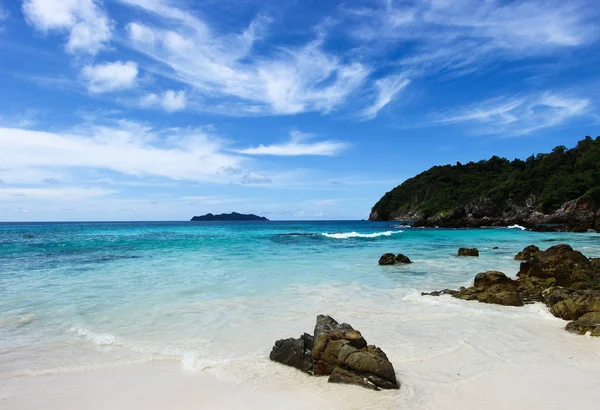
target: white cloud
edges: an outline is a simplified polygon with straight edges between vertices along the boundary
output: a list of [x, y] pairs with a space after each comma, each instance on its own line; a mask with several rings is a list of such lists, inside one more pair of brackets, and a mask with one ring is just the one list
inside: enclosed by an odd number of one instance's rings
[[256, 147], [235, 151], [235, 152], [248, 155], [261, 155], [284, 156], [333, 156], [348, 148], [348, 144], [342, 142], [332, 141], [304, 142], [314, 137], [314, 135], [302, 133], [298, 131], [291, 131], [291, 141], [282, 144], [266, 145], [260, 145]]
[[[340, 57], [323, 50], [323, 38], [299, 46], [275, 48], [269, 57], [255, 55], [254, 48], [262, 39], [269, 20], [259, 16], [242, 32], [231, 34], [216, 33], [203, 21], [163, 1], [133, 0], [120, 0], [125, 3], [137, 6], [148, 12], [164, 18], [162, 26], [149, 26], [136, 21], [128, 25], [129, 38], [132, 47], [160, 64], [159, 73], [165, 77], [189, 85], [211, 100], [202, 108], [232, 115], [291, 114], [312, 111], [327, 113], [337, 108], [347, 101], [348, 97], [364, 84], [371, 71], [368, 67], [359, 62], [345, 61]], [[227, 100], [226, 105], [212, 104], [212, 100]]]
[[587, 114], [590, 107], [590, 99], [570, 97], [547, 92], [547, 93], [522, 97], [503, 97], [485, 101], [450, 111], [439, 113], [435, 117], [435, 121], [440, 124], [465, 123], [473, 123], [478, 124], [478, 132], [492, 134], [521, 135], [526, 134], [545, 128], [561, 125], [577, 117]]
[[153, 46], [155, 42], [154, 34], [152, 30], [141, 24], [140, 24], [134, 22], [127, 25], [127, 30], [129, 34], [130, 39], [136, 43], [149, 45]]
[[364, 119], [372, 119], [376, 117], [381, 109], [382, 109], [394, 99], [400, 91], [410, 84], [410, 80], [403, 75], [394, 75], [377, 80], [375, 83], [376, 97], [370, 106], [364, 109], [359, 115]]
[[142, 97], [139, 102], [139, 105], [144, 108], [158, 107], [158, 106], [162, 107], [165, 111], [170, 112], [180, 111], [186, 107], [186, 93], [182, 90], [178, 91], [168, 90], [160, 95], [153, 93], [148, 94]]
[[4, 201], [28, 199], [50, 200], [54, 199], [59, 200], [74, 200], [105, 196], [115, 193], [115, 191], [97, 188], [66, 187], [64, 188], [38, 188], [18, 187], [14, 188], [8, 187], [0, 189], [0, 198]]
[[92, 66], [85, 66], [82, 70], [81, 75], [85, 82], [89, 91], [93, 93], [101, 93], [114, 91], [131, 88], [135, 85], [138, 73], [137, 63], [129, 61], [127, 62], [117, 61], [110, 63], [100, 64]]
[[180, 91], [176, 92], [172, 90], [167, 90], [163, 96], [162, 102], [161, 104], [164, 109], [169, 112], [178, 111], [186, 107], [186, 100], [185, 91]]
[[71, 53], [84, 52], [95, 55], [111, 39], [112, 24], [108, 17], [97, 1], [93, 0], [23, 0], [23, 12], [29, 24], [38, 30], [46, 32], [54, 30], [70, 33], [66, 46], [66, 50]]
[[353, 24], [347, 26], [350, 34], [362, 42], [367, 42], [366, 48], [375, 48], [379, 50], [383, 47], [401, 43], [404, 48], [403, 56], [399, 61], [404, 65], [428, 71], [462, 70], [466, 72], [474, 70], [476, 66], [486, 62], [543, 55], [559, 50], [590, 44], [598, 38], [599, 30], [597, 24], [598, 8], [583, 0], [564, 1], [560, 0], [532, 0], [508, 2], [501, 0], [433, 0], [420, 2], [401, 2], [387, 1], [385, 7], [371, 9], [351, 10], [346, 16]]
[[13, 168], [11, 169], [4, 169], [0, 170], [0, 178], [7, 184], [19, 184], [32, 185], [46, 183], [49, 181], [54, 181], [59, 182], [67, 178], [65, 174], [51, 169], [25, 168]]
[[17, 169], [31, 169], [60, 171], [65, 173], [74, 172], [79, 175], [82, 170], [101, 170], [142, 177], [160, 177], [177, 180], [200, 181], [230, 183], [243, 181], [240, 175], [223, 174], [222, 169], [227, 167], [241, 169], [247, 161], [242, 157], [223, 153], [223, 144], [216, 138], [198, 130], [172, 130], [159, 132], [139, 124], [122, 121], [114, 126], [96, 126], [89, 128], [83, 127], [68, 133], [53, 133], [20, 129], [0, 128], [0, 146], [2, 146], [2, 168], [6, 171]]

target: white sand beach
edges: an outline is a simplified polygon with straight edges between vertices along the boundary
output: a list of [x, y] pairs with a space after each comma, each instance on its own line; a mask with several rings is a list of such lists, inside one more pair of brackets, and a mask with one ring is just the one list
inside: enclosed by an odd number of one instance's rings
[[[286, 409], [459, 409], [597, 409], [600, 393], [597, 384], [600, 379], [600, 346], [595, 338], [574, 335], [562, 330], [566, 322], [551, 316], [541, 303], [519, 308], [488, 305], [442, 297], [420, 297], [415, 294], [405, 297], [394, 309], [378, 314], [366, 306], [363, 313], [356, 312], [347, 319], [371, 342], [382, 346], [393, 363], [402, 386], [399, 391], [372, 391], [354, 386], [328, 384], [326, 378], [310, 377], [293, 369], [271, 362], [267, 358], [272, 342], [266, 334], [246, 334], [252, 345], [262, 340], [264, 352], [250, 352], [242, 359], [207, 366], [202, 369], [185, 368], [184, 363], [173, 360], [163, 360], [90, 370], [63, 370], [40, 375], [3, 378], [0, 382], [0, 397], [3, 409], [59, 409], [63, 410], [104, 409]], [[301, 324], [286, 323], [284, 328], [300, 328]]]

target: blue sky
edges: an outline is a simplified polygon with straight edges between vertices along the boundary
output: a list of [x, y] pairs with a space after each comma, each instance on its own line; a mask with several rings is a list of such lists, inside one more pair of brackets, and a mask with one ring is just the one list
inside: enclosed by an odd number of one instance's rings
[[600, 89], [599, 7], [596, 0], [541, 0], [519, 1], [485, 0], [361, 1], [171, 0], [0, 0], [0, 220], [182, 220], [208, 212], [253, 212], [275, 219], [367, 219], [371, 206], [389, 189], [434, 165], [484, 159], [494, 155], [523, 158], [561, 144], [571, 146], [586, 135], [598, 136]]

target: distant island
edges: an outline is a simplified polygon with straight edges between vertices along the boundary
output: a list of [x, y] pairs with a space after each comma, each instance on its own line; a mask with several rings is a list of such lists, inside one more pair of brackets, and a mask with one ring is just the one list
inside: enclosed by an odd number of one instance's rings
[[268, 219], [264, 217], [259, 216], [252, 214], [242, 214], [235, 212], [231, 213], [227, 214], [214, 215], [210, 213], [200, 216], [194, 216], [191, 221], [250, 221], [268, 221]]
[[494, 156], [488, 160], [463, 164], [436, 166], [404, 182], [383, 196], [373, 207], [369, 219], [376, 221], [387, 221], [391, 220], [412, 222], [413, 226], [441, 227], [458, 228], [462, 227], [507, 226], [518, 225], [536, 230], [555, 230], [584, 232], [592, 229], [600, 232], [600, 137], [593, 139], [588, 136], [571, 149], [564, 146], [556, 146], [550, 153], [533, 155], [525, 160], [518, 159], [510, 160]]

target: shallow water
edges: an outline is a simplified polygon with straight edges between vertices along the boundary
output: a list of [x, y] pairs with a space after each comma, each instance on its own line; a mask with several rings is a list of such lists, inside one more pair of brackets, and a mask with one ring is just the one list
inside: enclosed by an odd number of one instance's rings
[[[176, 360], [184, 372], [212, 371], [225, 380], [251, 384], [282, 372], [267, 357], [274, 340], [312, 331], [316, 314], [327, 313], [360, 329], [369, 342], [381, 346], [394, 363], [404, 388], [383, 398], [407, 402], [440, 384], [455, 383], [458, 365], [461, 380], [480, 378], [498, 363], [499, 356], [508, 361], [519, 354], [529, 357], [541, 338], [554, 338], [555, 348], [539, 354], [554, 357], [572, 349], [597, 355], [599, 351], [589, 338], [576, 337], [561, 330], [565, 323], [551, 316], [542, 305], [510, 308], [443, 298], [421, 297], [420, 292], [469, 284], [476, 273], [490, 269], [500, 270], [514, 277], [519, 267], [513, 256], [529, 243], [544, 248], [560, 243], [568, 243], [588, 256], [600, 257], [600, 234], [538, 233], [512, 229], [449, 230], [405, 228], [392, 223], [356, 222], [265, 222], [259, 223], [96, 223], [0, 224], [0, 378], [71, 372], [160, 360]], [[385, 252], [404, 253], [415, 262], [406, 266], [378, 267], [377, 258]], [[458, 247], [479, 247], [480, 258], [455, 257]], [[284, 377], [297, 378], [291, 369]]]

